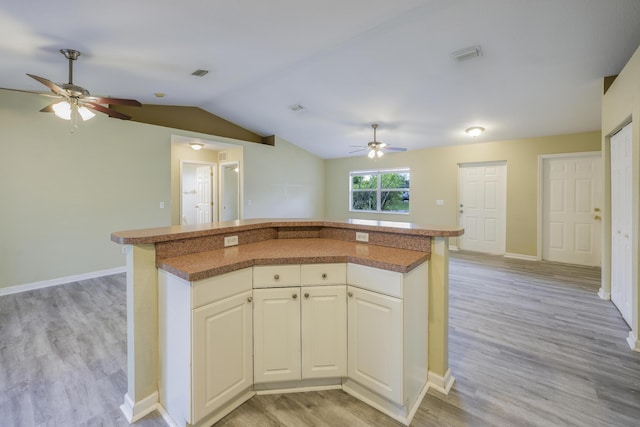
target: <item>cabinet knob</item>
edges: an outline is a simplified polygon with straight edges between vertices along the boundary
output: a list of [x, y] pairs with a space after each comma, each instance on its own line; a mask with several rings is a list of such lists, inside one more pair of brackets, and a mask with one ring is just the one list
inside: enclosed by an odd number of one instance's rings
[[353, 297], [353, 293], [352, 292], [348, 292], [348, 296], [351, 297]]
[[305, 293], [304, 295], [305, 299], [308, 299], [309, 297], [309, 293]]
[[275, 274], [274, 276], [274, 280], [279, 280], [280, 277], [279, 274]]
[[252, 297], [248, 297], [247, 300], [248, 303], [251, 303], [253, 299]]
[[321, 279], [327, 279], [327, 275], [326, 273], [322, 273], [321, 277], [323, 278]]
[[294, 293], [292, 296], [292, 297], [294, 300], [297, 299], [298, 296], [297, 293]]

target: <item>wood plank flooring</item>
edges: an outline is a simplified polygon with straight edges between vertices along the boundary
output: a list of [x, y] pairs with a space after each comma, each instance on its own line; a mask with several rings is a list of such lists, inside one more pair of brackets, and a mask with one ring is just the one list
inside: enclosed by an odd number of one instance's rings
[[[448, 396], [429, 391], [411, 426], [640, 426], [640, 353], [631, 352], [626, 343], [628, 328], [613, 305], [596, 297], [600, 279], [599, 269], [515, 260], [467, 253], [452, 253], [450, 276], [450, 365], [457, 382]], [[0, 297], [0, 426], [128, 426], [119, 408], [126, 390], [126, 300], [124, 274]], [[257, 396], [219, 422], [217, 426], [395, 426], [400, 424], [342, 392], [335, 391]], [[142, 427], [165, 426], [164, 421], [156, 412], [135, 424]]]

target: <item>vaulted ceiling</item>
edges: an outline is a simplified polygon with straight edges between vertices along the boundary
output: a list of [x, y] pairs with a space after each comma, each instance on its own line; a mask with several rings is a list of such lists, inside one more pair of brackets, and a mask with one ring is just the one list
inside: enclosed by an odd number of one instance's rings
[[[636, 0], [269, 0], [200, 0], [166, 1], [149, 0], [96, 2], [81, 0], [4, 1], [0, 7], [0, 87], [38, 91], [46, 88], [24, 75], [28, 72], [58, 82], [66, 82], [68, 65], [58, 49], [71, 47], [83, 53], [74, 66], [74, 82], [100, 95], [137, 99], [146, 104], [196, 106], [264, 136], [277, 135], [323, 158], [347, 157], [352, 145], [366, 145], [373, 137], [370, 124], [379, 122], [378, 139], [392, 145], [414, 149], [470, 142], [463, 129], [477, 125], [487, 129], [478, 142], [599, 130], [602, 77], [618, 73], [640, 44], [640, 1]], [[467, 61], [455, 61], [452, 52], [479, 45], [483, 55]], [[190, 75], [196, 68], [210, 71], [203, 78]], [[292, 105], [302, 105], [302, 110], [292, 111]]]

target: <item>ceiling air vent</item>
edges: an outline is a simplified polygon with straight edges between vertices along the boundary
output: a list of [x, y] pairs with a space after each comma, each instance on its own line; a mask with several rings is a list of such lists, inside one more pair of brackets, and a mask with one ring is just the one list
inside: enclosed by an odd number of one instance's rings
[[452, 58], [457, 62], [461, 62], [477, 58], [483, 55], [482, 52], [481, 46], [477, 45], [456, 51], [451, 54]]
[[191, 73], [191, 75], [199, 77], [202, 77], [206, 75], [210, 71], [199, 69], [198, 69]]
[[218, 158], [219, 156], [219, 161], [226, 161], [227, 159], [227, 152], [220, 152]]

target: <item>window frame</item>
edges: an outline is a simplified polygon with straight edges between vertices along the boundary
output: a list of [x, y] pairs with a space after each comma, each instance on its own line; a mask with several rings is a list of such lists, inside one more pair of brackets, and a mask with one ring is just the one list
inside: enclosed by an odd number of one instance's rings
[[[403, 168], [382, 169], [360, 170], [353, 170], [349, 171], [349, 204], [348, 208], [349, 212], [355, 212], [400, 215], [410, 215], [410, 197], [408, 207], [406, 211], [388, 211], [382, 210], [381, 202], [382, 200], [382, 192], [386, 191], [403, 192], [407, 192], [411, 195], [411, 177], [410, 167], [401, 167]], [[369, 192], [376, 191], [376, 210], [353, 209], [353, 199], [354, 191], [359, 192]], [[387, 174], [392, 174], [395, 173], [405, 173], [409, 175], [409, 187], [405, 188], [382, 188], [382, 175]], [[364, 175], [373, 175], [377, 176], [377, 187], [374, 189], [353, 189], [353, 176], [362, 176]]]

